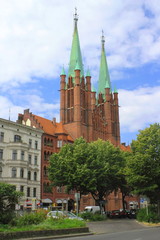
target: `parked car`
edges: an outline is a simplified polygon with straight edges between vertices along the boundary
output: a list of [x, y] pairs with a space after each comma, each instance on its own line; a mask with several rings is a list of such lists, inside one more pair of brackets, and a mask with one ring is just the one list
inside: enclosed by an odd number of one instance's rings
[[120, 210], [113, 210], [109, 212], [108, 211], [107, 216], [110, 218], [119, 218], [120, 216]]
[[136, 209], [129, 209], [131, 210], [126, 210], [127, 212], [127, 217], [131, 219], [132, 218], [134, 218], [135, 220], [137, 211]]
[[86, 206], [84, 210], [85, 212], [89, 212], [93, 213], [100, 212], [100, 206]]
[[127, 216], [127, 211], [123, 209], [120, 209], [119, 212], [119, 217], [122, 218], [126, 218]]
[[61, 211], [57, 210], [59, 211], [50, 211], [47, 215], [47, 217], [51, 217], [57, 219], [62, 218], [75, 219], [80, 220], [84, 220], [82, 218], [77, 216], [74, 214], [70, 212], [65, 211]]

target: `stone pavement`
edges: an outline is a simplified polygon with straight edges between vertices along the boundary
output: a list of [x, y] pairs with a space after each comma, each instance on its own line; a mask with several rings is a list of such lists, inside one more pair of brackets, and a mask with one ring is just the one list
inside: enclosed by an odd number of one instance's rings
[[147, 226], [140, 224], [134, 219], [109, 219], [105, 221], [93, 222], [89, 222], [87, 223], [87, 227], [89, 227], [89, 231], [93, 232], [95, 234], [108, 233], [119, 232], [133, 230], [146, 228]]

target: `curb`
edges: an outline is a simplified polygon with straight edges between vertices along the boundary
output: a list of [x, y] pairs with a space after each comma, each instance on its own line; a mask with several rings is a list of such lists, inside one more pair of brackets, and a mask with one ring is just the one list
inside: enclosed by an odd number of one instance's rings
[[93, 234], [89, 232], [89, 228], [87, 227], [82, 227], [80, 228], [71, 228], [65, 229], [39, 230], [16, 232], [0, 232], [0, 239], [3, 240], [11, 240], [16, 239], [23, 240], [27, 239], [28, 240], [42, 240], [62, 238], [76, 236], [90, 235]]
[[43, 240], [56, 239], [63, 238], [67, 238], [71, 237], [70, 238], [74, 237], [85, 236], [93, 235], [95, 233], [89, 232], [87, 233], [81, 233], [73, 234], [59, 235], [51, 236], [41, 237], [27, 238], [22, 238], [17, 240]]

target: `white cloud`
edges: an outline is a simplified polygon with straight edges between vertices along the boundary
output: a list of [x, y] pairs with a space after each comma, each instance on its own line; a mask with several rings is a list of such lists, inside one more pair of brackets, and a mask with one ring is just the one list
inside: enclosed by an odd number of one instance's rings
[[[93, 69], [97, 68], [97, 63], [99, 62], [100, 48], [100, 40], [101, 30], [103, 27], [106, 37], [106, 49], [109, 54], [108, 61], [110, 69], [139, 66], [145, 63], [159, 59], [160, 55], [160, 43], [159, 32], [160, 8], [156, 6], [158, 1], [154, 0], [152, 2], [145, 0], [136, 1], [124, 0], [107, 0], [98, 0], [75, 1], [70, 0], [66, 1], [62, 0], [57, 1], [53, 0], [48, 1], [44, 0], [7, 0], [1, 2], [0, 25], [0, 61], [1, 65], [0, 72], [0, 80], [1, 86], [5, 85], [13, 87], [32, 80], [31, 76], [44, 77], [57, 77], [60, 72], [60, 66], [64, 64], [68, 68], [69, 57], [69, 53], [71, 45], [73, 25], [73, 9], [77, 3], [79, 18], [79, 30], [81, 45], [83, 56], [86, 60], [85, 63]], [[152, 19], [145, 15], [146, 8], [150, 10], [153, 15]]]
[[119, 90], [119, 94], [120, 110], [120, 115], [121, 131], [122, 133], [131, 132], [136, 132], [140, 129], [143, 129], [150, 124], [157, 122], [160, 122], [160, 108], [159, 104], [160, 96], [160, 87], [148, 87], [146, 88], [139, 88], [133, 91], [125, 90]]
[[[18, 113], [23, 113], [24, 109], [28, 109], [28, 108], [36, 115], [37, 115], [51, 119], [54, 117], [56, 117], [57, 121], [59, 121], [59, 107], [60, 109], [59, 102], [58, 102], [54, 104], [47, 103], [45, 100], [37, 95], [32, 94], [32, 95], [23, 94], [19, 94], [19, 96], [17, 96], [17, 102], [19, 102], [19, 104], [13, 104], [13, 101], [11, 101], [6, 97], [0, 96], [0, 111], [1, 115], [0, 117], [5, 119], [9, 119], [9, 116], [12, 121], [16, 121], [18, 117]], [[17, 93], [20, 93], [20, 91], [17, 91]]]
[[[144, 64], [149, 64], [154, 62], [160, 65], [160, 39], [159, 35], [160, 29], [160, 7], [159, 0], [139, 0], [135, 1], [127, 0], [86, 0], [84, 1], [72, 0], [0, 0], [1, 11], [0, 12], [0, 88], [2, 96], [0, 96], [0, 117], [8, 119], [10, 107], [11, 111], [11, 119], [16, 121], [18, 112], [23, 112], [23, 109], [28, 108], [35, 114], [43, 116], [51, 119], [54, 115], [59, 119], [59, 104], [54, 95], [55, 104], [49, 103], [49, 100], [44, 99], [43, 91], [43, 83], [47, 85], [48, 77], [56, 81], [61, 71], [61, 66], [64, 64], [67, 73], [68, 67], [72, 37], [73, 29], [73, 15], [74, 7], [77, 6], [79, 15], [78, 28], [85, 71], [89, 65], [92, 76], [92, 80], [95, 85], [98, 78], [100, 61], [101, 35], [101, 30], [104, 30], [106, 41], [105, 45], [109, 70], [111, 74], [111, 80], [126, 79], [126, 73], [124, 69], [140, 67]], [[159, 87], [153, 88], [140, 88], [133, 91], [119, 90], [121, 108], [120, 109], [121, 132], [132, 132], [144, 127], [148, 124], [159, 120], [158, 101], [160, 98]], [[24, 89], [26, 83], [32, 83], [36, 81], [38, 87], [37, 90], [22, 92], [22, 85]], [[40, 78], [44, 80], [42, 85]]]

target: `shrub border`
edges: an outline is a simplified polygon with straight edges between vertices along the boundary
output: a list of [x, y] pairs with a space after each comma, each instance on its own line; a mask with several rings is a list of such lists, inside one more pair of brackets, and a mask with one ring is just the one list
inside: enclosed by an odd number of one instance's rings
[[67, 234], [84, 233], [89, 233], [89, 228], [87, 227], [83, 227], [81, 228], [74, 228], [66, 229], [48, 230], [41, 230], [31, 231], [13, 232], [0, 232], [0, 239], [2, 240], [6, 240], [17, 239], [24, 238], [39, 237], [48, 236], [63, 235]]

